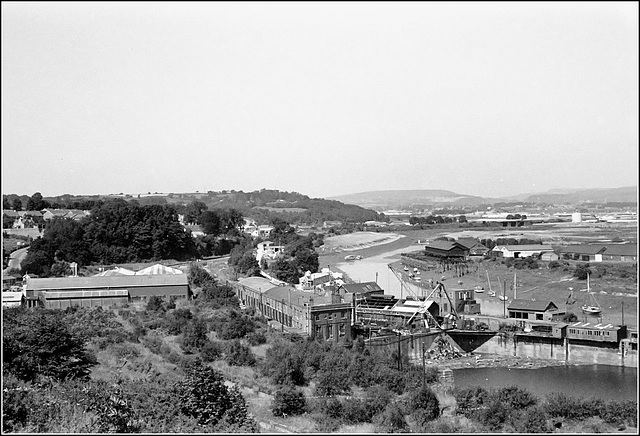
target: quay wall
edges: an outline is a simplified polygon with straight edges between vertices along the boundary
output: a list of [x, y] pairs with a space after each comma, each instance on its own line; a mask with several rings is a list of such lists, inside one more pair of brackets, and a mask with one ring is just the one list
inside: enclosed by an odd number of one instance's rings
[[[492, 338], [484, 336], [481, 342], [472, 352], [480, 354], [493, 354], [505, 356], [522, 357], [556, 360], [568, 363], [585, 364], [598, 364], [637, 368], [637, 350], [631, 350], [620, 344], [608, 344], [588, 345], [575, 340], [521, 335], [520, 334], [496, 333]], [[453, 339], [459, 344], [462, 349], [468, 350], [470, 341], [477, 342], [476, 335], [461, 333], [452, 334]]]

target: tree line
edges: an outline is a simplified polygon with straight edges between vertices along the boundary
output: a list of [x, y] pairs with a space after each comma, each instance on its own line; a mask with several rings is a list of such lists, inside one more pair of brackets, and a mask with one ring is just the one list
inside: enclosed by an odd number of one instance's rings
[[187, 230], [179, 223], [177, 210], [171, 205], [159, 205], [141, 206], [136, 203], [117, 199], [95, 205], [89, 216], [79, 220], [55, 218], [50, 221], [43, 236], [33, 241], [22, 265], [22, 273], [33, 273], [41, 276], [64, 275], [70, 262], [76, 262], [82, 267], [93, 263], [108, 264], [150, 261], [165, 259], [186, 260], [216, 252], [229, 253], [241, 236], [237, 227], [244, 221], [240, 213], [234, 210], [213, 212], [209, 211], [202, 212], [207, 220], [204, 226], [208, 234], [195, 240]]

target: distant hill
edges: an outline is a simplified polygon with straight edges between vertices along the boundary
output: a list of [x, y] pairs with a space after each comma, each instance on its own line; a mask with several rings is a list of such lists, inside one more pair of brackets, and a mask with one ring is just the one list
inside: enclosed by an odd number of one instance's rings
[[637, 202], [637, 187], [624, 187], [620, 188], [577, 189], [563, 190], [552, 190], [545, 193], [533, 194], [525, 198], [523, 201], [537, 203], [558, 204], [595, 203], [630, 202]]
[[414, 209], [422, 206], [443, 205], [475, 205], [487, 203], [488, 201], [481, 197], [459, 194], [446, 190], [390, 190], [388, 191], [372, 191], [354, 194], [331, 197], [327, 199], [339, 201], [343, 203], [352, 204], [379, 211], [394, 209]]
[[637, 203], [637, 187], [632, 186], [619, 188], [579, 189], [556, 189], [541, 193], [532, 193], [500, 198], [486, 198], [457, 193], [446, 190], [404, 190], [372, 191], [346, 195], [330, 197], [328, 199], [339, 201], [343, 203], [352, 204], [378, 211], [398, 209], [414, 209], [422, 207], [473, 206], [518, 201], [526, 203], [563, 204], [577, 204], [589, 202], [602, 204], [622, 202]]

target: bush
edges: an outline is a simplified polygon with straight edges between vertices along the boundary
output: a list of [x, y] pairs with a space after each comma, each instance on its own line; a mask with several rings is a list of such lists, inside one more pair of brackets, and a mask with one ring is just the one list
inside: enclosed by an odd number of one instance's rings
[[411, 397], [407, 405], [409, 411], [411, 411], [418, 425], [423, 426], [429, 421], [436, 419], [440, 414], [440, 408], [439, 401], [436, 395], [428, 386], [424, 386], [414, 393]]
[[146, 310], [155, 312], [160, 311], [164, 311], [163, 302], [163, 298], [158, 296], [153, 295], [155, 296], [151, 296], [146, 306]]
[[219, 358], [222, 354], [222, 348], [219, 344], [215, 342], [209, 341], [201, 348], [200, 355], [204, 362], [211, 362]]
[[234, 340], [229, 347], [227, 351], [225, 360], [228, 364], [232, 366], [254, 366], [256, 362], [255, 356], [252, 353], [250, 348], [244, 345], [238, 340]]
[[255, 346], [263, 344], [267, 342], [267, 338], [263, 332], [252, 332], [247, 335], [247, 341], [248, 341], [250, 345]]
[[395, 402], [388, 404], [382, 412], [374, 418], [374, 423], [380, 426], [383, 431], [391, 433], [394, 432], [403, 432], [407, 427], [407, 423], [404, 416], [403, 410], [399, 404]]
[[305, 413], [306, 409], [306, 400], [303, 392], [300, 390], [290, 385], [286, 385], [281, 387], [275, 392], [272, 407], [272, 412], [274, 416], [292, 415], [299, 415]]

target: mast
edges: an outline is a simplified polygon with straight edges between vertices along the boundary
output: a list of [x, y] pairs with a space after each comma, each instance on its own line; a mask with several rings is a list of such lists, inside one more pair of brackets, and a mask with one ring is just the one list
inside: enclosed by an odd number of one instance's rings
[[517, 297], [516, 290], [517, 285], [516, 272], [514, 271], [514, 301]]
[[488, 270], [486, 270], [487, 277], [488, 281], [489, 287], [490, 292], [492, 292], [491, 286], [491, 282], [488, 274]]

